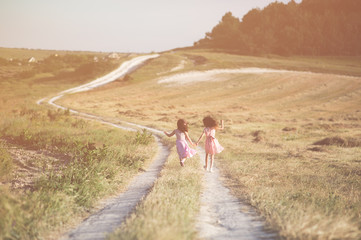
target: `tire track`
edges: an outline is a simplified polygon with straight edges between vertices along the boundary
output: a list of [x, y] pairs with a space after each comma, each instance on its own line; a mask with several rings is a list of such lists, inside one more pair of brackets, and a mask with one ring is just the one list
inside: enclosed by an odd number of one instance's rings
[[[196, 225], [200, 237], [206, 239], [222, 239], [238, 240], [277, 239], [279, 238], [277, 233], [268, 229], [267, 228], [264, 220], [259, 215], [254, 208], [241, 202], [231, 194], [229, 189], [225, 187], [220, 180], [220, 174], [216, 166], [213, 166], [213, 173], [206, 172], [203, 178], [203, 191], [201, 195], [201, 202], [200, 213]], [[197, 151], [200, 155], [202, 165], [204, 164], [205, 154], [204, 149], [199, 147]]]

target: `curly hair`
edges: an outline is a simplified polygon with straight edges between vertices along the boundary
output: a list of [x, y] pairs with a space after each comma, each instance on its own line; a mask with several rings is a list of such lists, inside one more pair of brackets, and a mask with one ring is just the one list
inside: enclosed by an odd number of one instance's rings
[[179, 119], [177, 122], [177, 129], [181, 131], [182, 132], [188, 132], [188, 123], [183, 119]]
[[203, 118], [203, 123], [205, 127], [212, 128], [218, 128], [218, 124], [216, 120], [210, 116], [207, 116]]

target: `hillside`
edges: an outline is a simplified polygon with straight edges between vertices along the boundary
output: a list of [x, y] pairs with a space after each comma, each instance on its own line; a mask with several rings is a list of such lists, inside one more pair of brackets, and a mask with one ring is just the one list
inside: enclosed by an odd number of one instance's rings
[[[359, 57], [283, 57], [271, 55], [260, 57], [231, 54], [213, 50], [194, 49], [162, 53], [123, 77], [94, 89], [65, 95], [54, 101], [68, 110], [55, 109], [45, 102], [63, 94], [63, 90], [77, 87], [111, 71], [118, 65], [132, 59], [135, 55], [123, 55], [118, 60], [94, 62], [94, 56], [72, 53], [55, 57], [52, 53], [43, 56], [43, 63], [1, 66], [0, 99], [2, 103], [0, 122], [0, 205], [2, 217], [0, 221], [0, 239], [56, 239], [98, 210], [104, 200], [127, 190], [132, 178], [147, 173], [160, 144], [170, 149], [170, 154], [147, 196], [136, 202], [137, 207], [110, 239], [168, 239], [170, 235], [175, 239], [200, 239], [199, 230], [196, 225], [203, 205], [204, 182], [212, 177], [227, 187], [226, 191], [234, 197], [233, 203], [241, 202], [261, 215], [268, 227], [285, 239], [360, 239], [361, 187], [360, 183], [361, 131], [361, 62]], [[202, 118], [208, 114], [225, 121], [225, 129], [217, 132], [217, 137], [225, 150], [215, 157], [215, 174], [203, 170], [204, 156], [199, 153], [186, 161], [186, 166], [181, 168], [174, 144], [176, 138], [167, 138], [161, 132], [174, 130], [178, 118], [185, 118], [189, 124], [189, 134], [193, 141], [199, 137], [203, 129]], [[145, 126], [156, 132], [161, 140], [157, 144], [147, 131], [129, 132], [119, 129], [123, 126]], [[220, 223], [211, 211], [213, 225], [219, 227]], [[238, 212], [247, 213], [247, 209], [242, 207]], [[69, 108], [84, 114], [78, 116]], [[220, 210], [227, 207], [221, 201]], [[38, 106], [39, 99], [46, 99]], [[94, 71], [86, 71], [92, 65]], [[33, 74], [19, 76], [24, 72]], [[217, 192], [212, 187], [210, 193]]]

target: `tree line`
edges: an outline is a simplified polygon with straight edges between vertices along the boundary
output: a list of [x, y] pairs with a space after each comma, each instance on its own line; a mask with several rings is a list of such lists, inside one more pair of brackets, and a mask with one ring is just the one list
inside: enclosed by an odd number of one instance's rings
[[295, 55], [361, 55], [361, 0], [304, 0], [298, 4], [293, 0], [286, 4], [279, 2], [273, 2], [263, 9], [254, 9], [250, 11], [243, 17], [241, 21], [229, 12], [224, 15], [218, 25], [213, 28], [211, 32], [207, 32], [204, 38], [194, 43], [194, 48], [208, 48], [219, 49], [237, 52], [241, 54], [250, 54], [254, 55], [261, 54]]

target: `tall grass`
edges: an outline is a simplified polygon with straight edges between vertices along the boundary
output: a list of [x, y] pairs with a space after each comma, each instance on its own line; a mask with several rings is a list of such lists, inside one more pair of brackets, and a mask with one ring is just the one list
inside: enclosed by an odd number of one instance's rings
[[54, 120], [54, 112], [50, 114], [45, 111], [26, 109], [22, 114], [4, 124], [0, 131], [3, 137], [14, 144], [34, 149], [47, 149], [52, 152], [70, 156], [71, 160], [49, 170], [45, 172], [35, 181], [33, 190], [18, 195], [1, 188], [1, 204], [2, 214], [0, 239], [36, 239], [41, 237], [44, 232], [60, 226], [70, 220], [71, 216], [87, 211], [103, 196], [118, 191], [119, 187], [127, 183], [129, 176], [136, 174], [153, 155], [157, 146], [147, 132], [139, 133], [129, 133], [114, 129], [108, 129], [96, 123], [83, 122], [79, 127], [78, 122], [83, 120], [75, 119], [69, 116], [66, 111], [56, 111], [56, 116]]
[[288, 239], [359, 239], [361, 235], [360, 224], [361, 200], [359, 175], [360, 169], [357, 159], [361, 154], [360, 150], [332, 147], [322, 150], [310, 148], [305, 140], [305, 133], [289, 138], [285, 138], [286, 134], [281, 134], [269, 126], [262, 141], [253, 141], [252, 130], [243, 129], [243, 138], [241, 146], [234, 144], [235, 139], [229, 134], [222, 140], [229, 151], [220, 158], [223, 173], [228, 179], [228, 183], [235, 194], [245, 199], [260, 210], [274, 228], [280, 231], [280, 235]]

